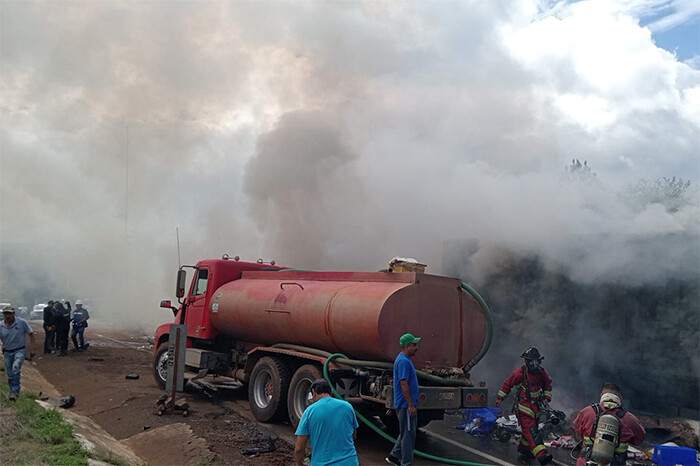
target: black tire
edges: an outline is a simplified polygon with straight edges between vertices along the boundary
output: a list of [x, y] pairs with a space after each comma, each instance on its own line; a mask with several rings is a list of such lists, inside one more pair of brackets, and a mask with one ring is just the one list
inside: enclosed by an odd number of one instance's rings
[[251, 374], [248, 387], [249, 402], [251, 410], [258, 421], [263, 422], [271, 422], [275, 420], [283, 420], [287, 415], [286, 404], [291, 376], [291, 372], [288, 366], [281, 360], [275, 357], [263, 357], [256, 363]]
[[319, 367], [313, 364], [309, 364], [300, 367], [295, 373], [291, 380], [287, 400], [287, 408], [290, 422], [295, 429], [298, 425], [304, 410], [311, 404], [311, 386], [315, 380], [321, 378], [321, 371]]
[[154, 358], [153, 369], [153, 376], [156, 383], [161, 389], [165, 389], [167, 380], [168, 350], [169, 344], [167, 341], [160, 344]]

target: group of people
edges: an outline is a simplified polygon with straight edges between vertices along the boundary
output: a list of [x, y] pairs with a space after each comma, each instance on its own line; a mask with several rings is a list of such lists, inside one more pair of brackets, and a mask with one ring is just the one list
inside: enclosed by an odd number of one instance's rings
[[43, 312], [43, 327], [45, 332], [44, 349], [44, 354], [55, 354], [57, 350], [60, 356], [67, 356], [68, 346], [68, 336], [72, 324], [71, 339], [74, 346], [73, 350], [80, 351], [85, 349], [90, 345], [84, 342], [84, 332], [88, 325], [89, 313], [83, 306], [82, 300], [76, 300], [75, 305], [75, 309], [73, 310], [69, 301], [63, 299], [59, 301], [49, 301]]
[[[312, 404], [305, 410], [296, 431], [295, 464], [303, 466], [306, 447], [310, 440], [312, 453], [311, 465], [355, 466], [359, 464], [354, 442], [357, 433], [358, 423], [352, 407], [348, 402], [333, 397], [331, 385], [326, 379], [317, 379], [311, 387]], [[628, 446], [641, 444], [645, 437], [645, 430], [636, 417], [622, 407], [622, 392], [616, 384], [605, 383], [602, 387], [599, 401], [581, 410], [574, 421], [574, 429], [583, 440], [576, 465], [596, 464], [625, 465]], [[536, 458], [540, 464], [550, 464], [554, 459], [544, 445], [539, 430], [540, 415], [552, 399], [552, 379], [541, 365], [543, 359], [537, 348], [529, 347], [520, 356], [526, 361], [504, 381], [496, 397], [496, 407], [500, 406], [508, 394], [515, 389], [516, 395], [514, 410], [522, 431], [518, 449], [522, 459], [529, 462], [529, 458]], [[401, 350], [394, 362], [393, 373], [394, 404], [399, 426], [399, 435], [385, 462], [399, 466], [407, 466], [413, 464], [418, 415], [419, 388], [416, 370], [411, 358], [417, 353], [421, 338], [408, 333], [399, 338]]]
[[[51, 300], [44, 309], [43, 322], [45, 333], [44, 354], [55, 354], [58, 347], [59, 355], [66, 355], [68, 347], [68, 334], [72, 323], [73, 328], [71, 336], [75, 351], [81, 351], [88, 347], [89, 343], [84, 343], [84, 330], [88, 326], [89, 312], [84, 308], [81, 300], [75, 301], [76, 308], [71, 312], [70, 302], [63, 300], [55, 302]], [[36, 351], [36, 341], [33, 331], [26, 320], [16, 315], [16, 310], [12, 305], [2, 308], [3, 319], [0, 325], [0, 339], [4, 361], [4, 367], [10, 387], [9, 399], [12, 401], [18, 398], [21, 386], [21, 368], [27, 356], [27, 335], [30, 341], [29, 359], [33, 358]]]

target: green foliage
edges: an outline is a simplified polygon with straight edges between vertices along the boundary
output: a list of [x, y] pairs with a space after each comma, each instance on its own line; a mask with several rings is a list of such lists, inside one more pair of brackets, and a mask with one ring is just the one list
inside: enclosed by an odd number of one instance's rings
[[64, 422], [60, 413], [55, 410], [47, 410], [36, 404], [34, 395], [22, 393], [16, 401], [8, 401], [9, 390], [8, 384], [0, 384], [0, 405], [14, 409], [19, 422], [23, 427], [24, 433], [19, 436], [15, 436], [4, 439], [0, 456], [0, 464], [17, 465], [49, 464], [54, 465], [87, 465], [89, 454], [75, 438], [73, 428], [70, 424]]

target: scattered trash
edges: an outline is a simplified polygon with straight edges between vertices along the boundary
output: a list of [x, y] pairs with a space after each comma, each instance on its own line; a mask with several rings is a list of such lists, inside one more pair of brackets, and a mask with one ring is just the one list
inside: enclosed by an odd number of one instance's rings
[[640, 420], [647, 433], [646, 439], [655, 444], [663, 445], [672, 442], [678, 445], [698, 449], [700, 445], [696, 429], [687, 424], [687, 421], [678, 419], [666, 419], [642, 416]]
[[47, 401], [49, 398], [50, 397], [44, 394], [40, 391], [36, 399], [42, 401]]
[[513, 427], [515, 428], [517, 432], [522, 432], [521, 431], [518, 424], [517, 417], [513, 414], [512, 414], [507, 417], [499, 417], [496, 422], [498, 426], [499, 425], [505, 427]]
[[267, 440], [268, 444], [266, 447], [256, 448], [249, 449], [240, 451], [244, 455], [249, 455], [261, 453], [267, 453], [276, 451], [275, 439], [272, 439], [272, 437], [268, 437]]
[[67, 409], [71, 408], [75, 403], [75, 398], [73, 395], [69, 395], [65, 397], [64, 397], [59, 400], [58, 406], [62, 408]]
[[629, 447], [628, 445], [627, 456], [628, 460], [641, 460], [645, 459], [644, 456], [644, 452], [630, 445]]
[[139, 374], [134, 373], [130, 373], [125, 376], [126, 379], [131, 379], [136, 380], [134, 379], [139, 379]]
[[467, 422], [455, 428], [463, 430], [474, 435], [481, 435], [489, 433], [493, 428], [496, 423], [497, 417], [500, 413], [502, 409], [493, 407], [495, 408], [480, 408], [466, 409], [464, 417]]
[[100, 357], [89, 357], [88, 360], [91, 361], [96, 361], [100, 362], [105, 360], [104, 359]]
[[573, 448], [576, 444], [576, 443], [572, 436], [568, 435], [563, 435], [554, 440], [550, 442], [545, 442], [545, 446], [549, 447], [560, 448], [568, 448], [566, 449]]
[[174, 403], [171, 396], [166, 395], [161, 395], [157, 401], [156, 415], [160, 416], [165, 413], [168, 409], [172, 409], [174, 411], [181, 411], [183, 416], [187, 416], [189, 411], [189, 405], [186, 399], [176, 399]]
[[150, 426], [148, 425], [144, 425], [142, 428], [144, 431], [150, 429]]

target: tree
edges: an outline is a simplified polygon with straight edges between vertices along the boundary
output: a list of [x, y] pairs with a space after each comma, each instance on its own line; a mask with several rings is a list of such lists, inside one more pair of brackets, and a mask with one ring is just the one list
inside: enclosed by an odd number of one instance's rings
[[657, 179], [653, 181], [641, 179], [635, 184], [628, 187], [626, 191], [625, 196], [630, 204], [637, 208], [644, 209], [647, 205], [656, 203], [664, 205], [669, 212], [674, 213], [683, 207], [693, 202], [691, 192], [691, 182], [674, 176], [670, 178], [665, 177]]

